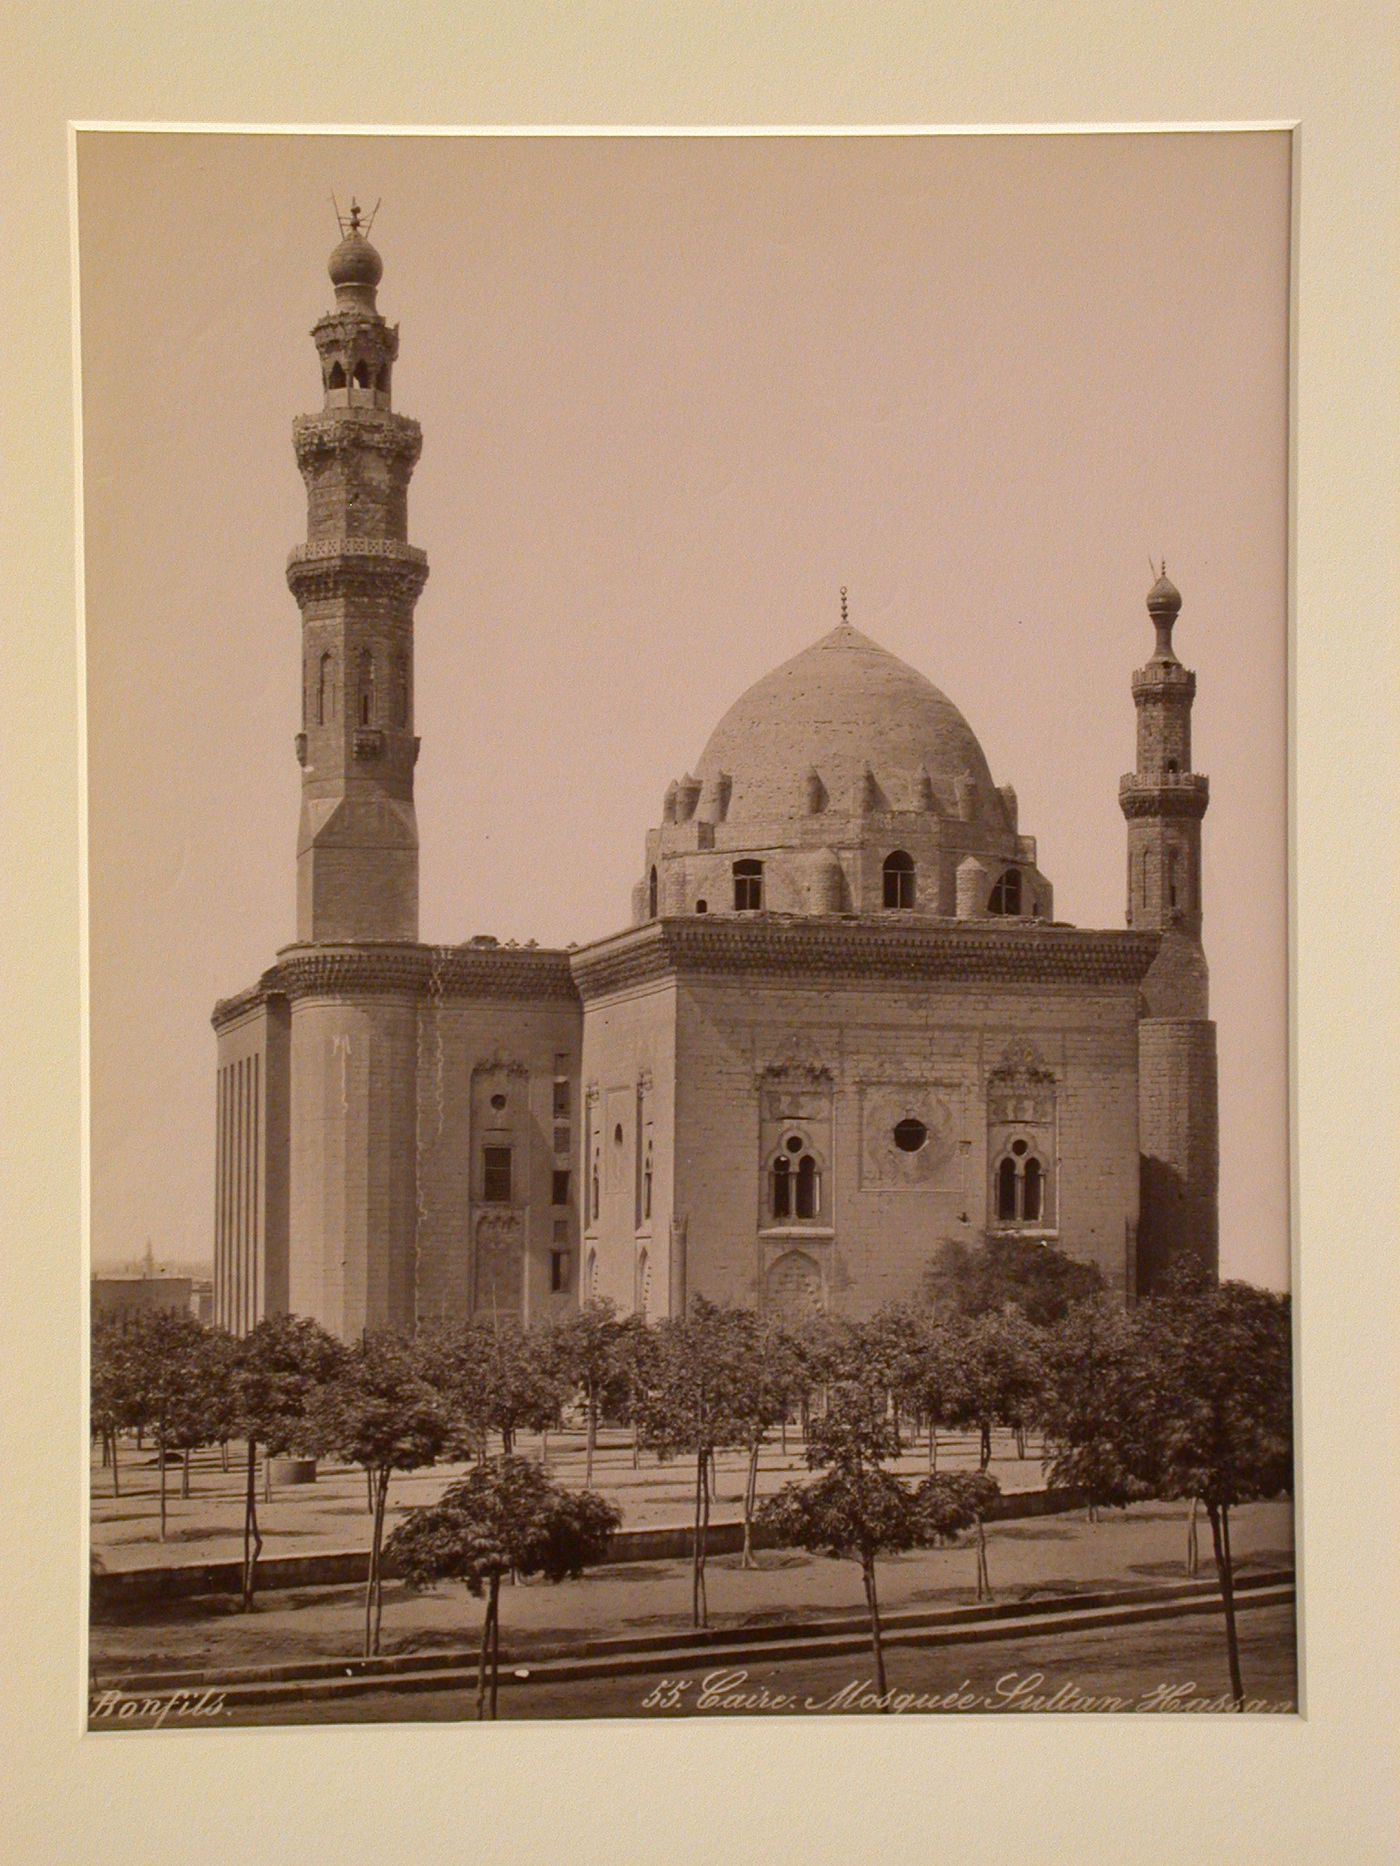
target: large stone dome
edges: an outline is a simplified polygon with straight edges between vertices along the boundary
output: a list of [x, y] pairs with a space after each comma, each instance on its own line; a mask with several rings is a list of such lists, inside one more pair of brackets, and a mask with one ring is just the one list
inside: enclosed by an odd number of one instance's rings
[[901, 810], [955, 807], [959, 781], [971, 780], [980, 803], [994, 789], [986, 760], [974, 733], [955, 705], [926, 678], [844, 621], [819, 641], [761, 678], [734, 703], [711, 734], [695, 774], [707, 794], [728, 779], [726, 823], [753, 822], [802, 813], [811, 787], [819, 782], [832, 809], [843, 814], [872, 778], [879, 792], [865, 807]]

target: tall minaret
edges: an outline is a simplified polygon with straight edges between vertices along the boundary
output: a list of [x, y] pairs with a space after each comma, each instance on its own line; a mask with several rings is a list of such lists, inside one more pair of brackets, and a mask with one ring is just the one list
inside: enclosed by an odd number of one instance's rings
[[1137, 931], [1161, 934], [1159, 951], [1143, 981], [1138, 1032], [1140, 1190], [1135, 1287], [1139, 1295], [1163, 1287], [1177, 1261], [1191, 1256], [1214, 1273], [1218, 1263], [1218, 1190], [1219, 1156], [1216, 1029], [1208, 1014], [1208, 971], [1202, 944], [1201, 837], [1209, 780], [1191, 771], [1191, 716], [1196, 676], [1177, 661], [1171, 638], [1182, 600], [1163, 568], [1146, 601], [1157, 636], [1152, 658], [1131, 677], [1137, 716], [1137, 770], [1121, 779], [1120, 802], [1128, 824], [1128, 923]]
[[336, 306], [313, 327], [325, 396], [321, 412], [296, 419], [293, 444], [308, 493], [308, 541], [291, 552], [286, 577], [302, 611], [302, 728], [295, 741], [303, 775], [298, 851], [298, 942], [416, 941], [418, 934], [418, 841], [413, 800], [413, 771], [419, 744], [413, 732], [413, 609], [427, 576], [426, 555], [407, 542], [407, 486], [422, 446], [419, 423], [391, 411], [391, 371], [398, 352], [398, 333], [375, 308], [382, 266], [354, 203], [328, 264]]
[[1163, 569], [1146, 600], [1157, 635], [1151, 660], [1132, 675], [1132, 690], [1137, 712], [1137, 769], [1120, 784], [1120, 804], [1128, 824], [1127, 922], [1137, 930], [1175, 931], [1199, 942], [1202, 923], [1201, 824], [1208, 802], [1208, 778], [1191, 772], [1191, 714], [1196, 688], [1195, 674], [1181, 665], [1172, 648], [1172, 631], [1183, 601]]

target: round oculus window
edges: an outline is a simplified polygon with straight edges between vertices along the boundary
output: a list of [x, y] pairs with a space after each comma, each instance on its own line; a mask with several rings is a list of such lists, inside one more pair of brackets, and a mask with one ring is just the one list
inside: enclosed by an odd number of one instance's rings
[[803, 1142], [800, 1137], [795, 1135], [788, 1138], [785, 1143], [786, 1150], [791, 1154], [797, 1154], [801, 1152], [803, 1148]]
[[504, 1093], [497, 1092], [490, 1097], [490, 1104], [492, 1109], [498, 1112], [504, 1110], [507, 1104], [507, 1099]]
[[1012, 1143], [1011, 1150], [1012, 1154], [1018, 1157], [1024, 1156], [1029, 1151], [1027, 1142], [1023, 1139], [1018, 1139]]
[[925, 1144], [928, 1137], [928, 1129], [923, 1122], [911, 1116], [900, 1121], [893, 1130], [894, 1143], [899, 1149], [907, 1153], [918, 1152]]

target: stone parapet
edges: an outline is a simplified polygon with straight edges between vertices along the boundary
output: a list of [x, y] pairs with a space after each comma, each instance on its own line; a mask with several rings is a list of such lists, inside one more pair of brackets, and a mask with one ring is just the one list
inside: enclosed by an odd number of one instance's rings
[[252, 988], [216, 1004], [211, 1021], [220, 1031], [276, 995], [291, 1000], [324, 996], [388, 996], [478, 998], [526, 1002], [545, 1000], [578, 1001], [567, 952], [551, 949], [477, 946], [442, 946], [387, 942], [288, 947]]

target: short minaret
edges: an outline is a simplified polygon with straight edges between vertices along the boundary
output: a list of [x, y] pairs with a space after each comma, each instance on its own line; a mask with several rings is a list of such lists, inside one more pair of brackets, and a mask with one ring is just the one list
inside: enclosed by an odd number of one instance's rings
[[1163, 569], [1146, 600], [1157, 636], [1150, 661], [1131, 676], [1137, 716], [1137, 768], [1120, 782], [1120, 804], [1128, 824], [1127, 923], [1136, 930], [1175, 931], [1199, 941], [1202, 926], [1201, 823], [1208, 804], [1208, 778], [1191, 772], [1191, 716], [1197, 678], [1176, 659], [1171, 634], [1183, 601]]
[[407, 543], [407, 487], [422, 445], [419, 424], [391, 411], [391, 377], [399, 336], [375, 308], [382, 263], [353, 204], [328, 265], [336, 306], [313, 327], [323, 383], [323, 409], [294, 422], [294, 445], [308, 495], [308, 541], [291, 552], [286, 577], [302, 611], [302, 728], [295, 741], [303, 773], [298, 855], [298, 942], [416, 941], [418, 933], [418, 847], [412, 778], [419, 745], [413, 731], [413, 610], [427, 575], [426, 554]]

